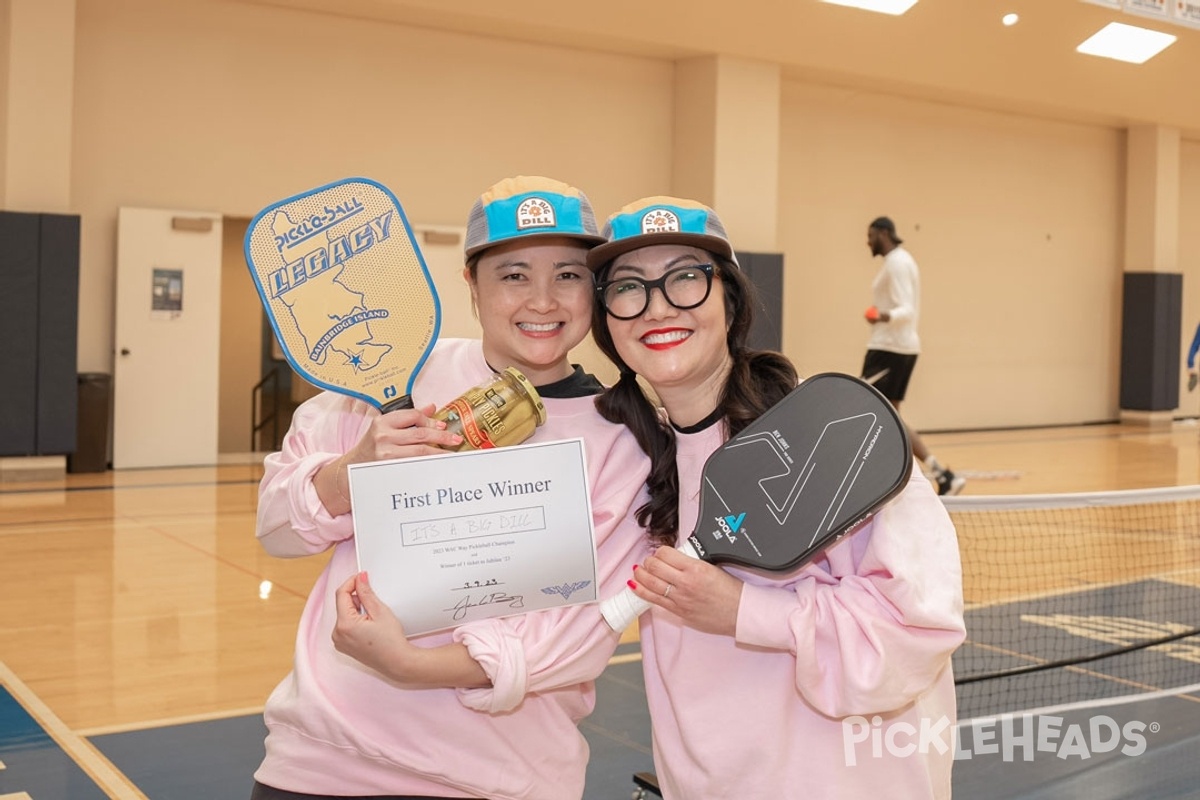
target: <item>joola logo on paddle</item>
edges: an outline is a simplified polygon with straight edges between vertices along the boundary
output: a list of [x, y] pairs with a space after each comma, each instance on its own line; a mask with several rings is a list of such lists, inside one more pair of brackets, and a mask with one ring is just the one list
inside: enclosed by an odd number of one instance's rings
[[735, 534], [739, 533], [746, 514], [743, 512], [735, 516], [731, 515], [715, 518], [718, 526], [725, 534], [728, 539], [732, 542], [737, 540]]

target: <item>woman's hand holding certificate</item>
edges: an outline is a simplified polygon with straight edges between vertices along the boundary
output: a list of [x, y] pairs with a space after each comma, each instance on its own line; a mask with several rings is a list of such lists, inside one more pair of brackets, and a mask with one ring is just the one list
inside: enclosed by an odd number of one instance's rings
[[487, 676], [462, 645], [450, 645], [433, 648], [424, 648], [411, 643], [405, 636], [401, 622], [385, 603], [373, 592], [365, 572], [360, 572], [346, 580], [335, 592], [337, 619], [332, 635], [335, 650], [360, 662], [400, 685], [411, 687], [454, 685], [464, 687], [483, 687], [491, 684]]

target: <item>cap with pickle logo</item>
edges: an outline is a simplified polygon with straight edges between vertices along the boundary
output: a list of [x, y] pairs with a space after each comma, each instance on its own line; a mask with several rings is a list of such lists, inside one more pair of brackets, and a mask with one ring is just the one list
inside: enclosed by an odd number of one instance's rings
[[517, 230], [524, 230], [530, 228], [546, 227], [553, 228], [557, 225], [554, 207], [551, 203], [541, 197], [533, 196], [521, 202], [517, 209]]
[[680, 232], [680, 222], [678, 216], [673, 212], [664, 208], [655, 208], [646, 212], [642, 218], [642, 230], [643, 234], [658, 233]]

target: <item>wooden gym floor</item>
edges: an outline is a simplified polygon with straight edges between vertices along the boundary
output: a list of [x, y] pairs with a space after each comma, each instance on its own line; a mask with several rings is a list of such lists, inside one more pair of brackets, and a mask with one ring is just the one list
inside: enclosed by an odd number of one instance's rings
[[[5, 770], [4, 740], [28, 714], [99, 789], [95, 797], [142, 798], [148, 796], [91, 743], [94, 738], [209, 720], [247, 718], [259, 714], [266, 696], [290, 667], [296, 621], [325, 557], [285, 560], [266, 556], [253, 537], [260, 464], [70, 475], [51, 482], [0, 483], [0, 684], [17, 703], [7, 717], [0, 702], [0, 799], [75, 800], [93, 796], [81, 791], [13, 785], [13, 770]], [[1162, 429], [1112, 425], [925, 435], [926, 442], [942, 461], [968, 478], [964, 496], [1083, 492], [1200, 484], [1200, 427], [1190, 420]]]

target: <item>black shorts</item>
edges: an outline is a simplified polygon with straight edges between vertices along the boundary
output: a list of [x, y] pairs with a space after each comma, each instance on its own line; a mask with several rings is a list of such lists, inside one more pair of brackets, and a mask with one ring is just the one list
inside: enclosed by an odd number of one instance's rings
[[873, 385], [891, 402], [898, 403], [904, 399], [917, 358], [917, 354], [903, 354], [879, 350], [869, 349], [864, 359], [862, 378]]

